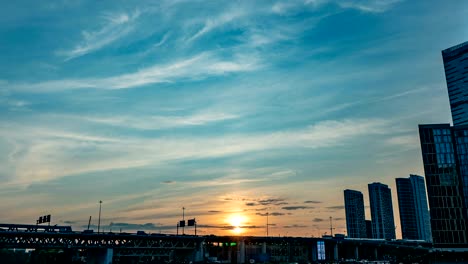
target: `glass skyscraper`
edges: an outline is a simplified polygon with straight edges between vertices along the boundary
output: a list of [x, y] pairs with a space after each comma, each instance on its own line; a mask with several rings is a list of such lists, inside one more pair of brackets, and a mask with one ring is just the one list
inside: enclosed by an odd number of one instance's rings
[[393, 210], [392, 203], [391, 192], [390, 188], [386, 185], [381, 183], [373, 183], [368, 185], [370, 204], [371, 213], [372, 221], [372, 228], [373, 238], [394, 239], [396, 238], [395, 233], [395, 228]]
[[366, 231], [365, 215], [364, 208], [364, 204], [363, 195], [361, 192], [347, 189], [348, 190], [344, 190], [344, 196], [346, 219], [347, 233], [349, 238], [367, 238]]
[[434, 244], [438, 246], [466, 246], [468, 242], [468, 124], [468, 41], [442, 51], [446, 79], [453, 122], [453, 128], [448, 124], [439, 124], [419, 125], [419, 132], [424, 166], [430, 211], [432, 235]]
[[410, 178], [396, 178], [396, 183], [399, 207], [402, 236], [403, 239], [409, 239], [431, 241], [432, 239], [430, 225], [430, 220], [428, 208], [427, 206], [426, 191], [423, 177], [416, 175], [410, 175]]
[[431, 124], [429, 125], [419, 125], [419, 131], [424, 168], [430, 209], [431, 225], [433, 241], [437, 246], [443, 246], [466, 245], [468, 241], [467, 227], [468, 223], [467, 218], [468, 214], [466, 197], [468, 176], [466, 166], [468, 165], [466, 153], [466, 148], [468, 144], [468, 126], [456, 127], [452, 127], [448, 124]]
[[463, 125], [468, 125], [468, 41], [442, 51], [442, 55], [444, 63], [445, 73], [453, 121], [454, 126]]

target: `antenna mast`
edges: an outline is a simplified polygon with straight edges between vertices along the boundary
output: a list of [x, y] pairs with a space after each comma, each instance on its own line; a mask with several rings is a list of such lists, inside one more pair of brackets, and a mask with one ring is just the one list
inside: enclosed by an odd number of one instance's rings
[[91, 215], [89, 218], [87, 230], [89, 230], [91, 221]]

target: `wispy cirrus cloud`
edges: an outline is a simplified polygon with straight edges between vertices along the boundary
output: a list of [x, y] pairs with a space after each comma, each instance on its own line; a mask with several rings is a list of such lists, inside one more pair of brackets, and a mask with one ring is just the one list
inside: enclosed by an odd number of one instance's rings
[[129, 34], [134, 28], [134, 23], [140, 15], [140, 11], [137, 10], [132, 13], [106, 13], [102, 16], [103, 24], [100, 29], [93, 31], [82, 31], [83, 39], [73, 48], [71, 50], [59, 51], [58, 54], [66, 57], [66, 60], [70, 60], [87, 54], [100, 49]]
[[340, 8], [345, 9], [354, 9], [362, 12], [369, 13], [381, 13], [389, 10], [395, 5], [404, 0], [299, 0], [297, 1], [286, 1], [288, 2], [281, 1], [277, 2], [272, 5], [271, 10], [274, 13], [282, 15], [287, 15], [293, 12], [299, 12], [301, 9], [309, 7], [309, 8], [316, 9], [323, 6], [328, 4], [332, 4], [336, 5]]
[[223, 178], [213, 179], [214, 180], [201, 181], [199, 180], [188, 182], [191, 186], [198, 187], [196, 186], [205, 187], [226, 186], [233, 185], [246, 184], [258, 182], [263, 182], [269, 180], [266, 178], [261, 178], [251, 179], [243, 178], [245, 179], [240, 178], [236, 178], [224, 177]]
[[206, 124], [236, 119], [240, 117], [239, 115], [235, 114], [219, 112], [220, 111], [203, 111], [195, 114], [183, 116], [148, 116], [144, 117], [140, 116], [121, 116], [101, 117], [97, 116], [85, 117], [81, 117], [75, 116], [74, 119], [78, 119], [106, 125], [125, 127], [128, 127], [145, 130], [157, 130], [162, 129], [204, 125]]
[[381, 13], [386, 11], [393, 7], [396, 4], [403, 1], [404, 0], [347, 0], [343, 1], [336, 1], [336, 2], [341, 8], [345, 8], [354, 9], [364, 12], [373, 13]]
[[12, 84], [11, 88], [33, 92], [44, 92], [79, 89], [87, 88], [94, 89], [123, 89], [134, 88], [152, 84], [189, 80], [198, 80], [213, 76], [217, 76], [230, 73], [254, 71], [262, 66], [259, 59], [254, 55], [241, 54], [233, 57], [233, 59], [225, 59], [212, 52], [205, 52], [188, 58], [161, 65], [154, 65], [137, 71], [137, 72], [108, 77], [100, 78], [64, 79], [47, 81], [35, 83]]
[[418, 142], [419, 144], [419, 136], [416, 134], [409, 134], [405, 135], [401, 135], [393, 137], [390, 138], [386, 140], [386, 143], [390, 145], [394, 145], [404, 149], [413, 148], [417, 148], [419, 147]]
[[[15, 154], [16, 170], [16, 180], [25, 181], [33, 181], [44, 180], [77, 173], [153, 165], [172, 160], [196, 159], [224, 157], [263, 150], [288, 148], [295, 147], [316, 149], [330, 147], [359, 136], [386, 133], [388, 124], [382, 120], [343, 120], [341, 121], [324, 121], [303, 129], [282, 131], [269, 133], [238, 135], [234, 134], [212, 137], [176, 137], [154, 138], [112, 137], [96, 135], [89, 133], [84, 134], [51, 128], [39, 127], [28, 127], [16, 124], [3, 124], [0, 131], [0, 135], [8, 138], [22, 149]], [[264, 179], [246, 179], [236, 176], [222, 180], [209, 182], [205, 184], [215, 185], [236, 184], [260, 181]], [[256, 201], [262, 205], [283, 203], [285, 201], [274, 199]], [[75, 153], [82, 153], [78, 157]]]
[[170, 35], [169, 31], [168, 33], [164, 34], [160, 41], [153, 45], [153, 48], [156, 48], [161, 46], [166, 43], [166, 42], [168, 39]]
[[[199, 38], [213, 30], [229, 23], [246, 15], [247, 14], [246, 10], [237, 8], [231, 10], [228, 12], [221, 13], [219, 16], [209, 18], [203, 21], [203, 27], [199, 30], [192, 36], [185, 41], [189, 42], [189, 43]], [[196, 22], [189, 22], [192, 23], [200, 23], [195, 21]]]

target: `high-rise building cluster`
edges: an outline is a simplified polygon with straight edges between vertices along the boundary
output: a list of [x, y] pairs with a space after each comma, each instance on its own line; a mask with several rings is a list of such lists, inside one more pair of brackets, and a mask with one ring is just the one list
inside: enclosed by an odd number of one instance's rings
[[[402, 238], [419, 240], [432, 241], [436, 247], [466, 247], [468, 243], [468, 41], [442, 51], [442, 55], [453, 122], [453, 126], [447, 123], [437, 124], [419, 124], [419, 132], [425, 178], [413, 174], [408, 178], [396, 178], [396, 182]], [[391, 191], [386, 184], [373, 183], [368, 185], [371, 216], [371, 221], [365, 220], [363, 195], [360, 191], [348, 190], [344, 191], [348, 238], [395, 238], [395, 229], [392, 206]], [[428, 202], [430, 211], [427, 207]]]
[[371, 209], [371, 220], [365, 220], [365, 215], [363, 194], [361, 192], [354, 190], [345, 190], [344, 195], [347, 229], [348, 237], [353, 238], [374, 238], [395, 239], [395, 229], [391, 196], [391, 190], [387, 185], [375, 182], [368, 185], [370, 205]]
[[[345, 190], [344, 194], [346, 218], [348, 238], [355, 238], [396, 239], [391, 190], [386, 184], [375, 182], [368, 185], [369, 199], [371, 215], [371, 220], [365, 220], [364, 200], [361, 192], [354, 190]], [[402, 235], [404, 239], [409, 239], [431, 241], [429, 219], [429, 213], [427, 207], [426, 191], [424, 185], [424, 181], [423, 177], [411, 174], [409, 178], [396, 178], [400, 217], [400, 221], [402, 229]]]

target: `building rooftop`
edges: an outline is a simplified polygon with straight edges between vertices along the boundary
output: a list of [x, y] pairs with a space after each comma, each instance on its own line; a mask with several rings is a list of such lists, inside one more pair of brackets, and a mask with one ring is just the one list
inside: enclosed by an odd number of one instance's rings
[[442, 51], [443, 55], [445, 53], [449, 53], [466, 46], [468, 47], [468, 41], [464, 42], [460, 44], [454, 46], [446, 49]]

